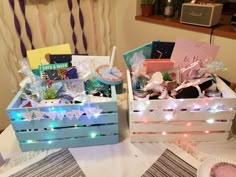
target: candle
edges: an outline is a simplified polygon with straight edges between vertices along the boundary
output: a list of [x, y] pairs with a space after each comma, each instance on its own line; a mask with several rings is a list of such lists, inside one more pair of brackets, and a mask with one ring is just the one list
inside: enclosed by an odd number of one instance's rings
[[109, 69], [110, 73], [113, 66], [115, 56], [116, 50], [116, 46], [114, 46], [112, 52], [110, 60]]

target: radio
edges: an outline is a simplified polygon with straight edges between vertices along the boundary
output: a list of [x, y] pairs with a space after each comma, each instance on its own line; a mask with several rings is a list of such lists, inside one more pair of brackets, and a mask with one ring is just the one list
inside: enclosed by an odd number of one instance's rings
[[187, 3], [183, 3], [182, 6], [180, 22], [183, 23], [201, 26], [210, 27], [215, 25], [219, 23], [221, 16], [223, 5], [224, 4], [218, 3], [213, 3], [201, 4]]

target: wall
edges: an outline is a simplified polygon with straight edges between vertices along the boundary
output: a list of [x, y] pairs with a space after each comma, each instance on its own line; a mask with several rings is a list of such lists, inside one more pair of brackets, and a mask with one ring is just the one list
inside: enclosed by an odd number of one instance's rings
[[[126, 52], [139, 46], [152, 41], [156, 39], [160, 39], [162, 41], [174, 41], [178, 38], [187, 38], [209, 43], [210, 39], [210, 36], [206, 34], [170, 27], [138, 21], [135, 20], [136, 11], [140, 14], [139, 6], [136, 5], [136, 1], [119, 0], [117, 1], [116, 14], [116, 19], [117, 23], [116, 28], [116, 35], [118, 50], [118, 60], [117, 64], [124, 72], [126, 69], [125, 64], [122, 58], [122, 54]], [[223, 61], [225, 66], [228, 70], [227, 71], [219, 72], [220, 75], [231, 81], [236, 82], [236, 73], [235, 75], [236, 67], [236, 59], [235, 55], [236, 47], [236, 40], [232, 39], [213, 36], [212, 40], [214, 45], [221, 46], [216, 59]]]

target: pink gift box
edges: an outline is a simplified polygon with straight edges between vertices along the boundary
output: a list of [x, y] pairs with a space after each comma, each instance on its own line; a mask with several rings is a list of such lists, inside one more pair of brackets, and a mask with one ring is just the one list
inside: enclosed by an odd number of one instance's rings
[[162, 71], [170, 70], [174, 68], [174, 62], [169, 59], [146, 59], [144, 62], [144, 66], [146, 67], [146, 71], [147, 73], [151, 73], [159, 71], [161, 72]]

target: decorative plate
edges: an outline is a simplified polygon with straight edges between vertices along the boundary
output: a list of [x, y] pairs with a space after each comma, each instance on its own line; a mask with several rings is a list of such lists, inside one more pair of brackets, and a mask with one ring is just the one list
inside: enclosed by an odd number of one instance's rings
[[[210, 173], [213, 166], [218, 163], [224, 162], [234, 165], [236, 165], [236, 162], [231, 160], [220, 158], [210, 158], [212, 159], [208, 159], [203, 162], [199, 167], [197, 173], [197, 177], [210, 177]], [[236, 174], [235, 175], [236, 177]]]

